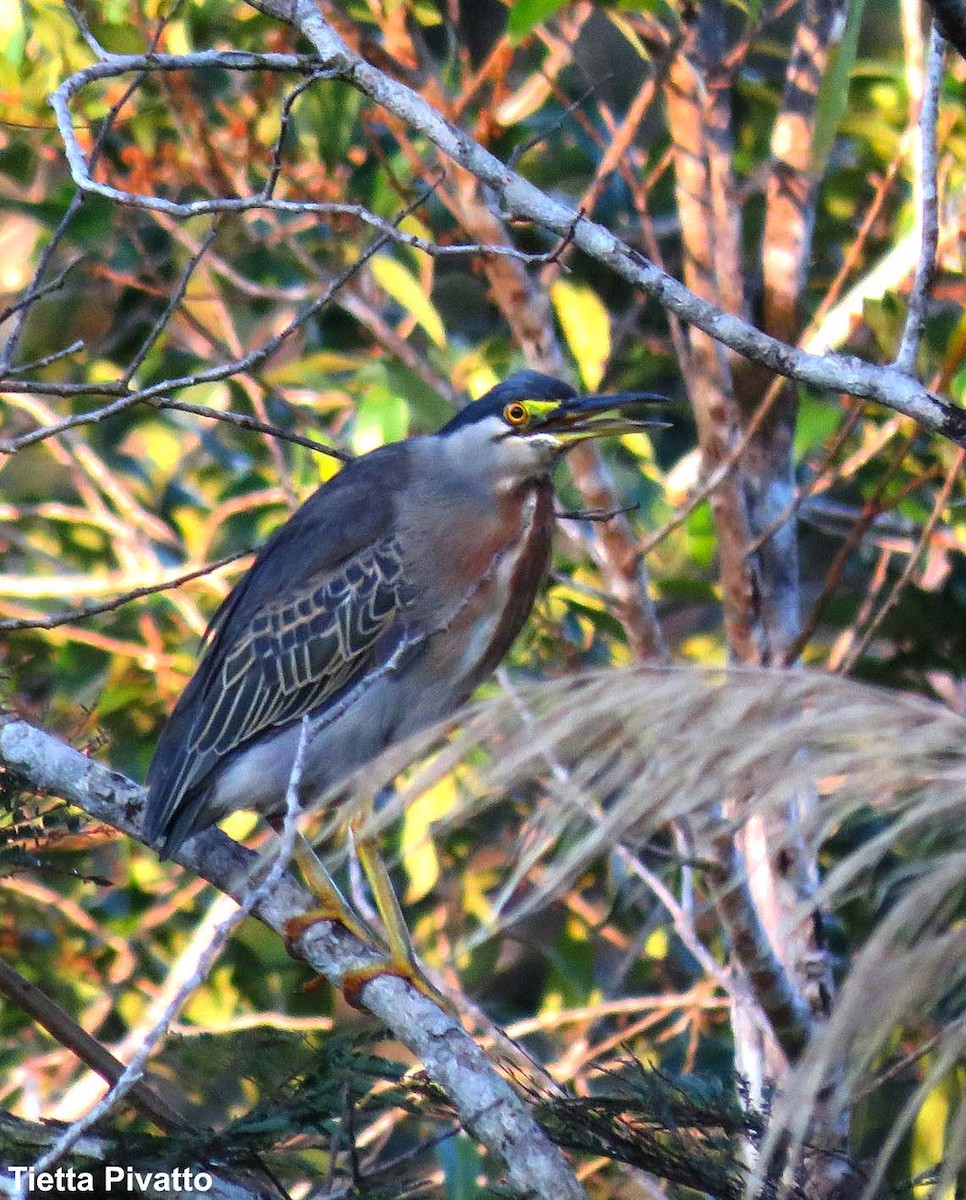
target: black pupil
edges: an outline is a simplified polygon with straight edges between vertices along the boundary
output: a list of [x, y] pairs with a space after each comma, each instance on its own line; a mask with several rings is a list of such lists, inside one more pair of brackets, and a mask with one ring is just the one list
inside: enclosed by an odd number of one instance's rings
[[526, 413], [522, 405], [517, 404], [510, 407], [508, 414], [511, 421], [515, 423], [520, 423], [525, 419]]

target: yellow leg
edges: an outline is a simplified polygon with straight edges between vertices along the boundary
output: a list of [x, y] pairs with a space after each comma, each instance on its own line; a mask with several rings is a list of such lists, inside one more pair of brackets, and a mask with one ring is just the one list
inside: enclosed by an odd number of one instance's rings
[[324, 920], [338, 923], [367, 945], [378, 947], [372, 931], [355, 916], [328, 872], [310, 845], [301, 834], [297, 834], [292, 858], [297, 863], [306, 885], [319, 903], [316, 909], [287, 921], [286, 934], [290, 941], [296, 940], [312, 925]]
[[292, 854], [307, 885], [320, 907], [286, 922], [286, 935], [290, 942], [296, 941], [310, 927], [320, 921], [331, 921], [340, 924], [365, 944], [376, 949], [384, 958], [370, 966], [346, 973], [343, 982], [343, 991], [349, 1003], [362, 1009], [361, 992], [366, 983], [381, 975], [396, 975], [407, 980], [436, 1003], [448, 1008], [448, 1002], [425, 978], [418, 965], [403, 914], [384, 863], [374, 842], [362, 838], [356, 845], [357, 857], [371, 888], [378, 913], [386, 930], [388, 949], [379, 944], [371, 929], [353, 913], [336, 885], [308, 842], [300, 834]]
[[415, 953], [401, 907], [387, 869], [375, 842], [367, 838], [354, 839], [355, 851], [360, 865], [369, 883], [374, 901], [386, 933], [391, 960], [398, 965], [407, 968], [414, 975], [418, 974]]
[[[402, 910], [385, 864], [374, 841], [366, 837], [353, 838], [356, 856], [369, 883], [374, 901], [386, 933], [389, 955], [386, 961], [349, 973], [344, 981], [343, 988], [348, 1000], [359, 1008], [359, 994], [366, 981], [384, 974], [392, 974], [408, 980], [414, 987], [449, 1012], [451, 1007], [448, 1001], [426, 978], [419, 966]], [[364, 815], [352, 821], [350, 837], [365, 819]]]

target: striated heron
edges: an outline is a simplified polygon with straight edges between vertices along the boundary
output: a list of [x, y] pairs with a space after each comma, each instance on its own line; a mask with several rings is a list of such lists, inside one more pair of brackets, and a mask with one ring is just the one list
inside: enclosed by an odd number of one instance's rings
[[[436, 433], [388, 445], [351, 461], [275, 532], [211, 620], [201, 660], [159, 741], [149, 774], [143, 833], [168, 857], [192, 836], [237, 809], [252, 809], [277, 820], [295, 759], [303, 715], [309, 719], [299, 801], [306, 806], [392, 744], [452, 713], [500, 663], [526, 619], [548, 571], [554, 516], [552, 474], [563, 453], [579, 441], [642, 427], [627, 414], [665, 398], [648, 394], [578, 395], [565, 382], [523, 370], [470, 404]], [[375, 848], [360, 840], [358, 853], [388, 934], [390, 958], [365, 977], [384, 972], [416, 977], [411, 948], [392, 888]], [[336, 920], [365, 935], [321, 865], [304, 847], [298, 863], [321, 903], [315, 918]]]

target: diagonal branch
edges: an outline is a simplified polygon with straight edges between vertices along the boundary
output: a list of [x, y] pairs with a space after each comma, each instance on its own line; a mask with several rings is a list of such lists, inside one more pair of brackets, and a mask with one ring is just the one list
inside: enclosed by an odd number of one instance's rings
[[906, 320], [894, 366], [899, 370], [915, 378], [918, 353], [925, 327], [925, 316], [931, 282], [934, 273], [939, 230], [937, 172], [937, 123], [945, 54], [945, 40], [934, 23], [928, 47], [925, 86], [919, 117], [920, 153], [919, 157], [920, 177], [916, 181], [917, 220], [921, 230], [921, 247], [909, 299]]
[[[480, 1048], [452, 1018], [405, 980], [381, 974], [364, 984], [361, 993], [366, 1005], [423, 1064], [427, 1074], [451, 1096], [465, 1128], [506, 1165], [508, 1184], [517, 1195], [553, 1196], [557, 1200], [587, 1200], [561, 1153], [554, 1147], [510, 1085], [496, 1072]], [[62, 798], [127, 835], [139, 838], [143, 790], [123, 775], [113, 772], [23, 721], [10, 718], [0, 726], [0, 765], [23, 779], [33, 789]], [[188, 841], [175, 859], [239, 901], [244, 897], [255, 855], [214, 829]], [[338, 988], [347, 974], [374, 965], [375, 954], [338, 925], [321, 921], [304, 934], [293, 951]], [[284, 937], [288, 922], [318, 906], [314, 898], [288, 875], [254, 907], [254, 915]]]
[[795, 348], [696, 295], [610, 231], [578, 214], [512, 171], [463, 131], [444, 118], [423, 98], [352, 52], [310, 0], [250, 0], [261, 12], [296, 25], [313, 44], [324, 64], [370, 99], [418, 129], [446, 155], [492, 188], [508, 215], [529, 220], [563, 237], [570, 233], [575, 244], [630, 283], [640, 287], [661, 306], [737, 352], [751, 358], [775, 372], [811, 386], [873, 400], [919, 421], [925, 428], [966, 446], [966, 413], [892, 366], [882, 366], [842, 354], [814, 354]]
[[[125, 1067], [95, 1038], [90, 1035], [64, 1010], [4, 961], [0, 959], [0, 993], [27, 1013], [53, 1037], [111, 1085], [116, 1084]], [[131, 1101], [162, 1131], [186, 1128], [185, 1120], [152, 1086], [148, 1080], [140, 1078], [131, 1089]]]

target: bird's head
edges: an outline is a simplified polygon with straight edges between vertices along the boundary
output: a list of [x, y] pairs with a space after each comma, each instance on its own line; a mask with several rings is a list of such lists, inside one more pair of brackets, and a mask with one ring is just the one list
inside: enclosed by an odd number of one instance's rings
[[580, 441], [633, 431], [663, 422], [646, 421], [630, 415], [649, 405], [667, 403], [666, 397], [649, 393], [626, 393], [579, 395], [568, 384], [546, 375], [530, 370], [518, 372], [470, 404], [442, 428], [437, 436], [446, 440], [454, 452], [510, 483], [550, 473], [561, 455]]

